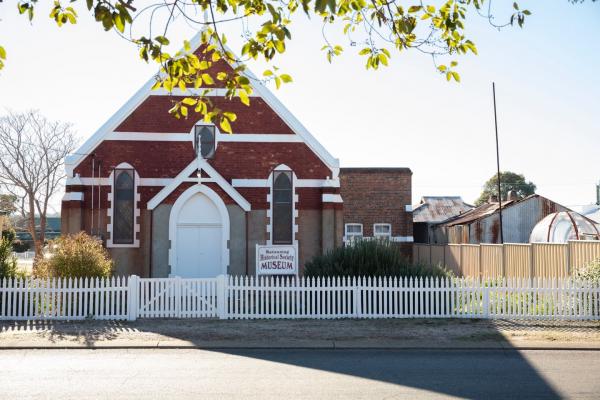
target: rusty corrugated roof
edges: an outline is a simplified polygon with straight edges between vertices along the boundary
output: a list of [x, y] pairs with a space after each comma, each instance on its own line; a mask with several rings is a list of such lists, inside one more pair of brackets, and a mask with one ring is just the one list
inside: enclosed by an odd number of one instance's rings
[[445, 221], [450, 218], [466, 213], [474, 207], [464, 202], [460, 196], [423, 196], [419, 204], [413, 207], [413, 222], [439, 223]]
[[[499, 210], [499, 205], [497, 201], [493, 203], [486, 203], [467, 212], [458, 218], [451, 219], [442, 225], [450, 226], [468, 224], [475, 221], [493, 214]], [[504, 209], [533, 198], [540, 197], [548, 201], [551, 201], [537, 194], [532, 194], [522, 199], [516, 200], [508, 200], [502, 202], [502, 209]]]

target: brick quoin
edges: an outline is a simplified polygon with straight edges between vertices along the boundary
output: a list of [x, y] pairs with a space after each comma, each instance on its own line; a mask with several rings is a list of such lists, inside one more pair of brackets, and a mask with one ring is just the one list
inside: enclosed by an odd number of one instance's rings
[[[184, 96], [159, 96], [155, 95], [149, 97], [118, 126], [114, 131], [130, 132], [175, 133], [189, 133], [197, 122], [201, 120], [201, 116], [191, 111], [189, 118], [177, 119], [168, 114], [168, 110], [178, 101], [183, 100]], [[233, 134], [251, 133], [256, 134], [294, 134], [290, 127], [259, 97], [250, 97], [250, 106], [244, 105], [238, 98], [228, 99], [217, 97], [209, 97], [214, 107], [235, 113], [237, 117], [236, 121], [231, 124]]]
[[373, 236], [373, 223], [390, 223], [392, 227], [392, 236], [412, 236], [412, 213], [405, 210], [405, 205], [410, 205], [412, 200], [411, 185], [412, 172], [407, 168], [341, 168], [340, 173], [341, 194], [344, 201], [343, 205], [344, 213], [344, 223], [363, 223], [363, 236]]

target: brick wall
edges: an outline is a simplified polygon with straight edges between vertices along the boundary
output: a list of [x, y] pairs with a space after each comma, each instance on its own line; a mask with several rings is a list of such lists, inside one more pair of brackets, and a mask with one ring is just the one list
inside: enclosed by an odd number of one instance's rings
[[407, 168], [344, 168], [340, 169], [341, 194], [343, 199], [344, 223], [363, 223], [363, 236], [369, 237], [373, 235], [373, 223], [390, 223], [392, 227], [392, 236], [412, 236], [412, 212], [405, 212], [405, 206], [410, 205], [412, 200], [411, 183], [412, 172]]
[[[183, 96], [156, 96], [149, 97], [118, 126], [114, 131], [129, 132], [178, 133], [189, 133], [196, 122], [201, 119], [200, 115], [192, 112], [188, 118], [177, 119], [169, 115], [168, 111], [178, 101], [183, 100]], [[250, 106], [245, 105], [237, 98], [230, 100], [224, 98], [212, 97], [210, 99], [214, 106], [235, 113], [237, 117], [236, 121], [231, 123], [233, 134], [240, 134], [248, 133], [255, 134], [261, 133], [280, 134], [295, 134], [284, 121], [259, 97], [251, 97]]]

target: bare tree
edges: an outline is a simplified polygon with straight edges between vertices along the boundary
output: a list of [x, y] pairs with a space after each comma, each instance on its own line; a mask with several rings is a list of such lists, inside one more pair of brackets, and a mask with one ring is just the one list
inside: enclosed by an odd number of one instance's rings
[[[41, 256], [45, 239], [46, 221], [46, 216], [50, 199], [57, 193], [65, 176], [63, 165], [65, 156], [75, 149], [77, 142], [71, 124], [49, 120], [36, 111], [29, 111], [21, 113], [10, 112], [0, 118], [0, 185], [20, 199], [20, 211], [28, 220], [28, 229], [34, 242], [36, 257]], [[36, 229], [36, 213], [39, 217], [39, 228]]]

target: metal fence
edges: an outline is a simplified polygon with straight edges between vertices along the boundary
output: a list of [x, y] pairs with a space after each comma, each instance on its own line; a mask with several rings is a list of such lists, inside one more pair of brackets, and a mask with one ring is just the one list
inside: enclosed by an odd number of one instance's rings
[[138, 277], [102, 279], [56, 279], [52, 280], [22, 279], [2, 280], [0, 288], [0, 320], [18, 320], [61, 319], [65, 320], [90, 319], [183, 318], [259, 319], [285, 318], [290, 319], [364, 318], [510, 318], [600, 320], [600, 286], [598, 282], [583, 281], [570, 278], [504, 278], [500, 279], [448, 278], [369, 278], [362, 277], [314, 278], [233, 277], [222, 275], [213, 279], [182, 279], [177, 277], [161, 279], [142, 279]]
[[459, 244], [437, 245], [413, 244], [413, 260], [425, 264], [445, 266], [459, 276], [488, 278], [507, 277], [518, 277], [561, 278], [568, 277], [578, 268], [600, 259], [600, 241], [571, 241], [565, 244], [557, 243], [507, 244]]

